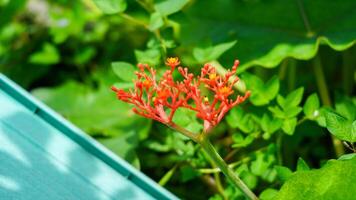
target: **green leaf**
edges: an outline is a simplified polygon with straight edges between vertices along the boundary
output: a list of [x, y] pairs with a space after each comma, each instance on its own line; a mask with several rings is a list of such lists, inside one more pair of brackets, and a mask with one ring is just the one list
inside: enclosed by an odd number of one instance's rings
[[319, 126], [324, 127], [326, 127], [326, 117], [325, 117], [328, 112], [329, 112], [328, 109], [329, 108], [325, 108], [321, 107], [318, 112], [317, 115], [318, 113], [318, 117], [316, 118], [316, 122], [317, 122]]
[[249, 114], [244, 112], [242, 108], [238, 107], [236, 107], [230, 111], [226, 118], [227, 122], [231, 128], [239, 128], [242, 132], [246, 133], [250, 133], [254, 130], [255, 126], [255, 124], [253, 120], [252, 121], [252, 116]]
[[5, 2], [0, 8], [1, 17], [0, 18], [0, 29], [2, 29], [4, 25], [8, 24], [9, 23], [13, 21], [11, 20], [15, 15], [17, 12], [21, 11], [21, 9], [25, 7], [26, 3], [28, 3], [28, 1], [24, 0], [9, 0], [9, 2]]
[[126, 10], [127, 6], [126, 0], [93, 0], [97, 7], [102, 10], [103, 13], [108, 14], [113, 14], [122, 12]]
[[300, 157], [298, 158], [297, 167], [297, 171], [306, 171], [310, 170], [310, 169], [306, 162]]
[[157, 66], [160, 62], [161, 54], [159, 50], [157, 49], [148, 49], [144, 51], [136, 50], [135, 51], [135, 55], [138, 62], [139, 63], [143, 63], [148, 64], [153, 66]]
[[248, 188], [252, 189], [256, 187], [258, 182], [258, 178], [255, 175], [248, 171], [243, 171], [240, 175], [240, 176], [242, 180], [248, 187]]
[[260, 199], [261, 200], [273, 200], [274, 198], [278, 193], [278, 191], [276, 189], [268, 188], [264, 190], [263, 190], [259, 197]]
[[[261, 122], [261, 126], [262, 130], [266, 132], [269, 136], [274, 132], [278, 130], [282, 125], [282, 120], [276, 118], [272, 119], [265, 113], [262, 118]], [[269, 138], [264, 138], [267, 139]]]
[[268, 109], [269, 110], [272, 112], [275, 117], [284, 119], [285, 117], [285, 113], [277, 106], [269, 106]]
[[[239, 44], [225, 56], [230, 59], [237, 55], [241, 62], [240, 70], [244, 70], [249, 67], [257, 65], [270, 68], [275, 67], [283, 60], [289, 57], [304, 60], [308, 60], [314, 57], [318, 51], [320, 45], [327, 45], [336, 50], [341, 51], [346, 49], [355, 44], [356, 20], [356, 12], [351, 12], [356, 6], [356, 1], [352, 0], [338, 1], [326, 1], [322, 0], [306, 1], [299, 1], [301, 6], [296, 2], [292, 3], [288, 1], [281, 0], [269, 1], [226, 1], [217, 3], [213, 0], [206, 0], [204, 1], [197, 1], [185, 11], [186, 17], [182, 19], [182, 37], [183, 45], [192, 45], [202, 43], [210, 39], [213, 41], [223, 41], [232, 38], [238, 38]], [[185, 18], [190, 18], [187, 24]], [[348, 13], [346, 17], [344, 13]]]
[[101, 143], [116, 154], [123, 158], [138, 169], [140, 168], [140, 163], [137, 155], [135, 151], [136, 146], [137, 148], [138, 142], [138, 138], [136, 133], [135, 135], [135, 131], [128, 131], [124, 134], [122, 134], [118, 136], [112, 137], [114, 138], [99, 139], [97, 140]]
[[206, 48], [194, 48], [193, 51], [193, 55], [196, 60], [201, 63], [203, 63], [213, 61], [218, 59], [222, 54], [230, 49], [235, 45], [237, 41], [232, 41], [230, 42], [229, 42], [218, 44], [217, 45]]
[[353, 122], [349, 120], [334, 112], [330, 111], [328, 112], [327, 112], [325, 116], [326, 122], [326, 126], [330, 133], [334, 134], [333, 135], [341, 140], [343, 140], [351, 142], [356, 142], [356, 131], [355, 125], [356, 127], [356, 121]]
[[250, 98], [249, 98], [252, 103], [257, 106], [265, 105], [275, 98], [278, 93], [280, 84], [277, 76], [273, 76], [268, 82], [264, 84], [262, 80], [257, 76], [247, 73], [243, 73], [241, 76], [244, 81], [245, 81], [247, 89], [248, 87], [252, 92]]
[[301, 101], [303, 96], [304, 88], [302, 87], [299, 88], [293, 91], [289, 94], [287, 96], [285, 99], [284, 104], [282, 107], [285, 109], [289, 107], [290, 107], [298, 106], [299, 105]]
[[[124, 134], [129, 130], [134, 130], [136, 134], [143, 138], [146, 136], [150, 128], [150, 121], [140, 116], [134, 114], [131, 110], [131, 106], [123, 102], [117, 100], [115, 93], [111, 92], [109, 86], [100, 85], [98, 90], [94, 90], [84, 85], [74, 82], [68, 82], [58, 87], [52, 88], [43, 88], [37, 89], [32, 92], [38, 98], [61, 114], [61, 115], [81, 128], [90, 135], [112, 136]], [[57, 100], [61, 98], [61, 102]]]
[[349, 160], [331, 160], [326, 163], [321, 169], [315, 169], [308, 171], [298, 171], [293, 174], [281, 188], [275, 199], [278, 200], [293, 200], [295, 199], [312, 200], [318, 199], [323, 200], [351, 200], [355, 199], [355, 195], [356, 187], [355, 183], [356, 181], [356, 159], [355, 157]]
[[278, 76], [273, 76], [265, 85], [265, 87], [264, 85], [266, 95], [265, 96], [270, 100], [274, 99], [278, 93], [280, 85], [279, 81]]
[[264, 176], [266, 172], [270, 171], [269, 170], [269, 168], [274, 161], [274, 156], [272, 156], [267, 153], [263, 154], [265, 153], [258, 152], [257, 155], [256, 160], [252, 161], [251, 164], [251, 172], [256, 175], [259, 176]]
[[180, 1], [174, 0], [165, 0], [158, 3], [154, 6], [156, 11], [165, 16], [167, 16], [175, 13], [181, 10], [189, 1], [190, 0], [178, 0]]
[[152, 31], [154, 31], [160, 28], [164, 25], [164, 22], [162, 16], [159, 12], [156, 12], [152, 14], [151, 13], [149, 25], [149, 29]]
[[163, 186], [171, 179], [175, 172], [177, 168], [177, 165], [176, 165], [168, 171], [159, 181], [159, 185]]
[[245, 137], [240, 133], [236, 133], [232, 135], [232, 139], [234, 143], [233, 143], [232, 147], [235, 148], [246, 147], [253, 142], [254, 138], [254, 136], [253, 135], [249, 135]]
[[335, 108], [337, 113], [346, 118], [349, 120], [355, 120], [356, 118], [356, 104], [350, 99], [346, 97], [343, 97], [341, 101], [336, 102]]
[[287, 118], [291, 118], [297, 116], [303, 109], [300, 107], [296, 106], [294, 107], [287, 107], [285, 111], [284, 110], [285, 114], [286, 119]]
[[94, 57], [96, 53], [97, 53], [95, 48], [93, 47], [86, 47], [81, 49], [80, 49], [78, 53], [76, 54], [74, 58], [74, 62], [78, 65], [83, 65], [87, 63], [88, 61]]
[[193, 168], [190, 166], [186, 165], [180, 168], [181, 175], [181, 178], [182, 182], [186, 182], [193, 179], [198, 176], [199, 176], [199, 172], [198, 172]]
[[282, 166], [275, 166], [275, 170], [276, 168], [278, 178], [283, 182], [287, 181], [290, 178], [293, 173], [289, 168]]
[[279, 95], [277, 97], [277, 102], [279, 106], [283, 108], [285, 104], [285, 98], [283, 96]]
[[29, 62], [35, 64], [48, 65], [57, 64], [60, 60], [60, 56], [58, 51], [55, 46], [49, 43], [45, 43], [40, 51], [32, 54], [29, 59]]
[[283, 122], [282, 129], [285, 133], [289, 135], [293, 135], [295, 128], [297, 124], [297, 119], [295, 118], [287, 118], [289, 119], [285, 119]]
[[305, 114], [307, 118], [311, 119], [315, 119], [318, 115], [318, 110], [320, 107], [320, 102], [318, 97], [316, 93], [314, 93], [308, 97], [305, 103], [303, 108], [304, 114]]
[[127, 82], [131, 82], [136, 78], [135, 73], [135, 68], [132, 64], [124, 62], [114, 62], [110, 64], [115, 74], [122, 80]]
[[355, 156], [356, 158], [356, 153], [351, 153], [349, 154], [345, 154], [339, 157], [338, 160], [349, 160], [354, 158]]
[[173, 120], [175, 123], [182, 127], [184, 127], [188, 130], [194, 133], [200, 133], [203, 127], [201, 123], [199, 122], [198, 121], [195, 112], [188, 109], [186, 109], [180, 108], [182, 109], [177, 109], [174, 115]]

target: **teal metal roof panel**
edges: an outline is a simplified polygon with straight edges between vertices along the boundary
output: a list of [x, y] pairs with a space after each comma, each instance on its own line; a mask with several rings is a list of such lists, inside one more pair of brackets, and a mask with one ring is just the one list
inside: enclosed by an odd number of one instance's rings
[[178, 199], [176, 197], [140, 172], [135, 169], [125, 161], [118, 157], [46, 106], [35, 99], [25, 91], [4, 76], [0, 73], [0, 199], [81, 199], [86, 200], [95, 199]]

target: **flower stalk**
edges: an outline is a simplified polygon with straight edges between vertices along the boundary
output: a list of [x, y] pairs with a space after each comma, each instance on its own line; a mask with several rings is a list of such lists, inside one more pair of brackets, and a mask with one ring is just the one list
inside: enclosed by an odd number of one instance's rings
[[[134, 105], [133, 112], [144, 117], [153, 119], [162, 123], [186, 136], [195, 142], [201, 145], [214, 164], [219, 167], [229, 180], [244, 193], [246, 197], [253, 200], [258, 199], [254, 194], [225, 162], [218, 153], [208, 139], [209, 134], [214, 127], [222, 120], [226, 113], [234, 107], [243, 102], [250, 96], [250, 91], [246, 91], [244, 95], [234, 95], [233, 87], [240, 79], [235, 75], [239, 62], [237, 59], [231, 69], [226, 71], [223, 75], [218, 74], [217, 69], [209, 63], [204, 65], [199, 76], [195, 76], [188, 72], [188, 68], [179, 67], [180, 63], [179, 58], [168, 58], [165, 63], [169, 67], [160, 80], [157, 79], [155, 70], [147, 64], [138, 64], [138, 71], [136, 72], [137, 80], [134, 81], [136, 87], [128, 91], [114, 87], [110, 88], [116, 93], [118, 99], [127, 103]], [[195, 112], [197, 117], [202, 120], [204, 125], [202, 134], [196, 134], [191, 132], [184, 128], [179, 126], [173, 122], [173, 117], [178, 108], [183, 108], [191, 110]], [[173, 77], [173, 73], [176, 68], [183, 79], [182, 81], [176, 81]], [[206, 94], [201, 90], [203, 86], [211, 94]]]
[[258, 198], [247, 186], [238, 176], [226, 163], [218, 153], [207, 137], [202, 137], [202, 138], [199, 142], [199, 143], [204, 150], [217, 167], [218, 166], [225, 176], [238, 188], [243, 192], [245, 196], [252, 200], [257, 200]]

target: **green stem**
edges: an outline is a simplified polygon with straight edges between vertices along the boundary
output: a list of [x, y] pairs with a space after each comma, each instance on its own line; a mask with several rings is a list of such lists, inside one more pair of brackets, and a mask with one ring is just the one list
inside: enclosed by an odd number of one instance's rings
[[317, 55], [313, 61], [313, 68], [315, 75], [316, 80], [318, 89], [323, 105], [327, 106], [331, 106], [332, 105], [328, 89], [325, 79], [324, 73], [323, 70], [321, 63], [320, 57]]
[[283, 139], [284, 133], [280, 132], [278, 132], [276, 144], [277, 144], [277, 156], [279, 165], [283, 165], [283, 148], [282, 150], [283, 144]]
[[299, 125], [308, 120], [308, 118], [307, 117], [303, 117], [303, 118], [297, 121], [297, 125]]
[[[199, 173], [206, 174], [210, 174], [214, 173], [221, 172], [220, 168], [216, 167], [217, 168], [204, 168], [198, 169]], [[242, 160], [238, 161], [228, 164], [229, 167], [232, 168], [232, 169], [241, 164], [250, 161], [250, 159], [251, 158], [247, 157]]]
[[312, 37], [316, 34], [312, 31], [312, 29], [310, 25], [309, 20], [305, 11], [304, 6], [304, 5], [301, 0], [297, 0], [297, 2], [299, 10], [301, 16], [305, 27], [307, 32], [307, 37]]
[[[217, 172], [213, 172], [214, 177], [216, 185], [216, 188], [219, 193], [220, 193], [224, 200], [227, 199], [226, 195], [224, 193], [224, 189], [222, 185], [219, 173], [219, 171], [215, 171]], [[215, 168], [216, 166], [214, 162], [210, 159], [208, 159], [210, 162], [211, 166]], [[204, 152], [206, 157], [208, 157], [210, 156], [206, 153], [208, 152]]]
[[172, 122], [171, 122], [167, 124], [166, 125], [175, 130], [190, 138], [197, 143], [199, 143], [201, 146], [205, 151], [215, 165], [220, 168], [220, 169], [229, 180], [243, 192], [245, 196], [252, 200], [258, 200], [258, 198], [245, 184], [237, 175], [225, 162], [218, 153], [215, 149], [214, 147], [209, 140], [206, 133], [199, 134], [195, 134], [183, 128]]
[[353, 64], [353, 56], [354, 56], [351, 51], [353, 50], [351, 49], [352, 50], [347, 50], [343, 52], [342, 56], [343, 60], [343, 71], [342, 69], [343, 75], [343, 88], [346, 95], [350, 95], [352, 93], [353, 89], [353, 76], [355, 69], [355, 64]]
[[211, 159], [215, 164], [217, 166], [218, 166], [228, 179], [244, 193], [246, 197], [247, 197], [252, 200], [257, 200], [258, 198], [245, 184], [236, 174], [225, 162], [218, 153], [215, 149], [211, 143], [208, 138], [204, 137], [203, 133], [202, 135], [203, 136], [199, 141], [199, 142], [202, 147], [206, 152]]
[[279, 73], [278, 75], [280, 80], [281, 80], [281, 81], [285, 79], [286, 75], [287, 68], [289, 63], [289, 60], [292, 58], [287, 58], [283, 60], [280, 66]]
[[198, 135], [191, 132], [186, 129], [179, 126], [173, 122], [169, 122], [171, 123], [165, 124], [172, 129], [173, 129], [181, 133], [191, 139], [195, 142], [199, 143]]
[[120, 16], [125, 19], [131, 22], [144, 27], [145, 29], [149, 30], [149, 29], [148, 25], [144, 22], [137, 19], [128, 14], [124, 13], [119, 13]]
[[288, 69], [288, 90], [291, 91], [295, 88], [296, 83], [296, 79], [297, 75], [296, 76], [297, 70], [297, 61], [294, 59], [290, 59]]
[[[317, 54], [314, 60], [313, 58], [313, 67], [317, 84], [318, 89], [321, 100], [324, 106], [332, 106], [328, 88], [326, 83], [324, 74], [320, 58]], [[336, 155], [338, 157], [344, 154], [344, 149], [342, 144], [341, 141], [336, 138], [332, 135], [332, 140]]]

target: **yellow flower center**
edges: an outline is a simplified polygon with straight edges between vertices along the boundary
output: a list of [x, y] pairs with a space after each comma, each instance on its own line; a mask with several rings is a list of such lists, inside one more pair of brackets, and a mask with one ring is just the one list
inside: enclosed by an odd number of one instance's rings
[[226, 86], [222, 87], [219, 91], [222, 95], [226, 96], [230, 95], [231, 92], [231, 88], [230, 88]]
[[209, 74], [209, 79], [213, 81], [217, 78], [217, 77], [216, 73], [211, 73], [213, 74]]
[[209, 99], [206, 95], [204, 98], [204, 103], [209, 103]]
[[180, 64], [179, 59], [176, 57], [170, 57], [166, 59], [166, 64], [169, 66], [176, 66]]
[[143, 84], [143, 87], [147, 88], [151, 87], [152, 84], [151, 81], [147, 80], [144, 80], [142, 84]]

